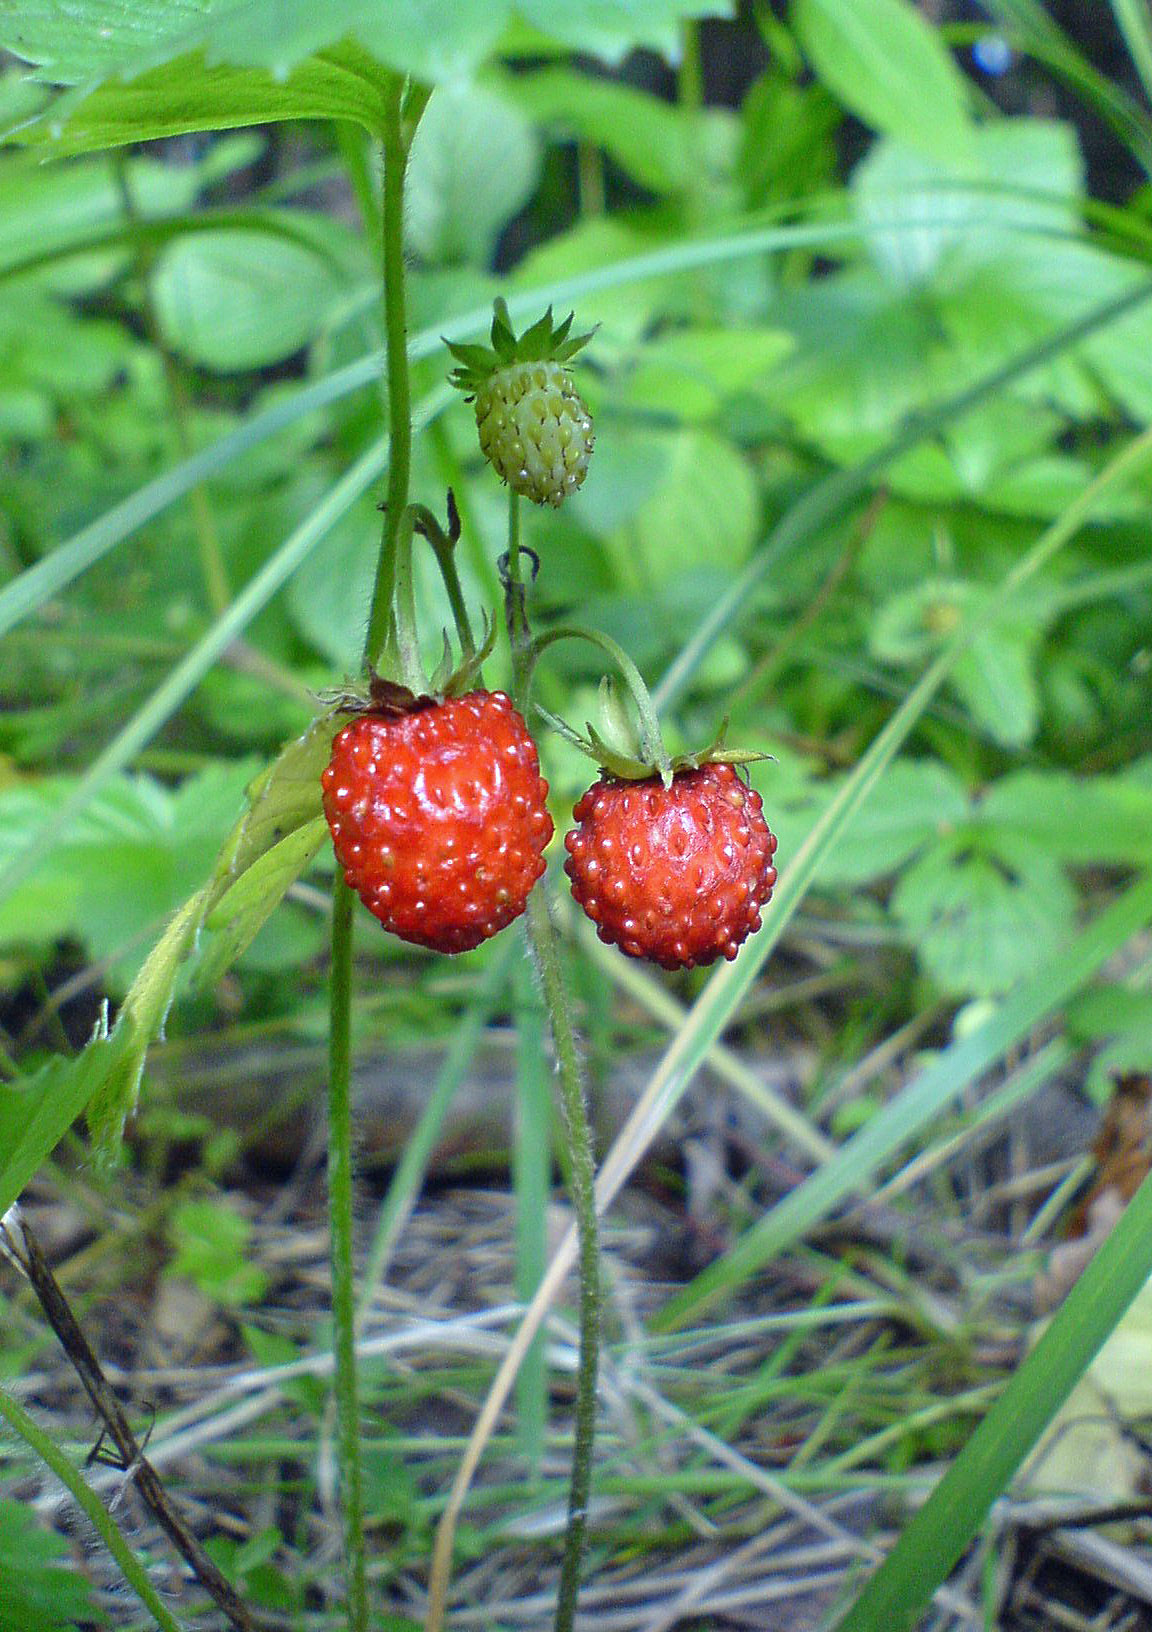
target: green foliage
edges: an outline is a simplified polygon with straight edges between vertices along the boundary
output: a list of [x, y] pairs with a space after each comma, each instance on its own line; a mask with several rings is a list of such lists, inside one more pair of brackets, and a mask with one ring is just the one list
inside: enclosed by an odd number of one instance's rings
[[869, 125], [933, 156], [950, 159], [965, 158], [971, 133], [964, 82], [938, 34], [926, 23], [909, 0], [794, 0], [792, 16], [799, 39], [821, 80]]
[[0, 1218], [10, 1207], [100, 1087], [122, 1068], [132, 1041], [124, 1030], [109, 1038], [103, 1024], [80, 1056], [73, 1061], [58, 1056], [15, 1083], [0, 1087]]
[[[57, 939], [74, 937], [107, 966], [106, 988], [119, 997], [138, 970], [149, 941], [172, 912], [199, 887], [219, 847], [219, 835], [233, 818], [255, 767], [244, 762], [212, 766], [172, 791], [148, 775], [118, 778], [88, 805], [53, 855], [51, 872], [41, 871], [0, 904], [0, 945], [48, 947]], [[58, 778], [31, 783], [15, 783], [0, 792], [0, 861], [16, 855], [67, 796], [74, 784]]]
[[409, 158], [407, 226], [411, 248], [429, 264], [466, 262], [481, 266], [488, 265], [499, 232], [535, 192], [539, 168], [538, 142], [531, 125], [509, 102], [481, 87], [454, 84], [434, 97], [417, 131]]
[[75, 1632], [78, 1622], [86, 1626], [107, 1624], [105, 1616], [94, 1606], [88, 1586], [72, 1566], [65, 1539], [43, 1528], [25, 1504], [0, 1498], [0, 1632]]
[[[896, 1100], [852, 1099], [836, 1113], [838, 1152], [663, 1314], [669, 1325], [739, 1284], [870, 1183], [981, 1075], [1067, 1006], [1068, 1042], [1089, 1048], [1088, 1088], [1102, 1096], [1115, 1069], [1146, 1069], [1152, 1035], [1145, 972], [1117, 986], [1110, 961], [1148, 918], [1152, 768], [1147, 466], [1124, 455], [1152, 411], [1152, 295], [1146, 203], [1118, 165], [1104, 204], [1089, 195], [1079, 121], [1000, 114], [913, 0], [804, 0], [755, 11], [769, 52], [739, 106], [695, 105], [696, 17], [732, 12], [694, 0], [517, 1], [251, 0], [28, 0], [0, 19], [0, 41], [35, 69], [0, 76], [0, 315], [0, 959], [1, 1040], [22, 1073], [0, 1089], [0, 1214], [85, 1107], [101, 1147], [111, 1149], [135, 1103], [152, 1040], [244, 1021], [316, 1032], [327, 919], [308, 872], [325, 845], [317, 779], [338, 721], [312, 700], [359, 667], [380, 538], [379, 138], [397, 74], [411, 74], [406, 117], [423, 104], [406, 178], [410, 348], [418, 404], [412, 494], [440, 514], [451, 483], [465, 523], [456, 556], [469, 607], [492, 609], [505, 509], [446, 387], [441, 333], [466, 348], [481, 340], [500, 287], [519, 327], [551, 305], [595, 330], [582, 380], [599, 432], [588, 483], [561, 515], [533, 519], [538, 627], [581, 617], [626, 647], [657, 687], [671, 751], [704, 741], [730, 712], [733, 739], [777, 755], [751, 772], [780, 838], [781, 885], [760, 948], [808, 901], [804, 935], [879, 950], [867, 995], [892, 1016], [981, 999], [975, 1032], [955, 1039]], [[1035, 0], [995, 0], [986, 8], [1039, 74], [1052, 73], [1151, 171], [1152, 120], [1134, 92], [1105, 78]], [[448, 973], [365, 934], [358, 950], [374, 1024], [447, 1033], [472, 965]], [[260, 1297], [242, 1217], [194, 1201], [173, 1216], [174, 1269], [229, 1308]], [[752, 992], [758, 951], [701, 986], [656, 1077], [667, 1109]], [[22, 1041], [25, 1007], [79, 958], [82, 990], [119, 1008], [76, 1059], [43, 1059], [47, 1024]], [[218, 1555], [252, 1601], [293, 1615], [304, 1607], [289, 1543], [271, 1529]], [[577, 725], [590, 714], [600, 657], [569, 642], [550, 648], [537, 676], [539, 702]], [[419, 1492], [389, 1446], [367, 1464], [371, 1515], [422, 1542]], [[12, 1626], [92, 1622], [49, 1550], [44, 1595], [21, 1577]], [[546, 735], [541, 749], [560, 824], [587, 771]], [[419, 539], [414, 590], [430, 648], [451, 614]], [[13, 1588], [5, 1556], [45, 1542], [0, 1504], [0, 1630]], [[1152, 43], [1140, 6], [1113, 0], [1110, 9], [1146, 86]], [[667, 97], [639, 59], [611, 72], [638, 45], [681, 57], [679, 92]], [[439, 1082], [406, 1184], [415, 1185], [457, 1075]], [[1001, 592], [1052, 522], [1060, 536], [1019, 595]], [[294, 1410], [323, 1415], [324, 1386], [297, 1378], [284, 1393]], [[902, 1456], [955, 1442], [953, 1422], [907, 1436]], [[299, 1357], [294, 1344], [253, 1335], [261, 1364]]]
[[264, 1271], [246, 1259], [252, 1229], [249, 1220], [218, 1200], [186, 1200], [176, 1206], [168, 1222], [168, 1235], [173, 1254], [167, 1267], [170, 1274], [190, 1278], [206, 1297], [227, 1307], [258, 1303], [267, 1291], [268, 1279]]
[[161, 252], [152, 270], [151, 293], [161, 336], [173, 351], [190, 361], [220, 372], [245, 372], [284, 360], [330, 329], [349, 290], [343, 276], [314, 251], [297, 242], [260, 233], [234, 230], [201, 233], [176, 241]]

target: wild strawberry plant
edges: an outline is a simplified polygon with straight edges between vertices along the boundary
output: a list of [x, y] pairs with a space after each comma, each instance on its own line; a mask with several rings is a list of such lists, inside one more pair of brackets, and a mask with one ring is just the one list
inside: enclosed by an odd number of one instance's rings
[[[1113, 1], [1132, 83], [1104, 82], [1036, 7], [996, 0], [984, 34], [1073, 86], [1125, 157], [1109, 205], [1091, 195], [1075, 122], [999, 112], [961, 46], [903, 0], [794, 0], [784, 19], [764, 6], [741, 39], [755, 76], [727, 105], [701, 92], [728, 23], [699, 28], [691, 0], [576, 8], [551, 0], [422, 6], [20, 0], [0, 21], [10, 60], [0, 84], [0, 424], [5, 434], [0, 761], [0, 939], [15, 990], [71, 944], [96, 971], [93, 1039], [68, 1061], [45, 1028], [1, 1039], [9, 1083], [0, 1099], [0, 1215], [82, 1112], [106, 1158], [148, 1097], [148, 1051], [161, 1033], [212, 1025], [225, 976], [263, 1018], [315, 1027], [329, 977], [333, 1293], [349, 1626], [369, 1623], [359, 1491], [349, 1089], [355, 891], [391, 936], [364, 919], [355, 933], [373, 966], [431, 981], [402, 943], [453, 954], [499, 997], [522, 927], [535, 951], [569, 1121], [583, 1273], [577, 1452], [558, 1618], [571, 1623], [590, 1480], [598, 1305], [595, 1222], [741, 1006], [808, 896], [884, 964], [890, 1019], [938, 1009], [946, 1046], [902, 1092], [839, 1146], [793, 1107], [768, 1100], [771, 1120], [817, 1169], [655, 1316], [668, 1329], [715, 1305], [868, 1184], [981, 1073], [1070, 1004], [1071, 1031], [1138, 1065], [1152, 1038], [1140, 983], [1121, 994], [1095, 977], [1150, 916], [1148, 453], [1152, 296], [1144, 215], [1122, 197], [1152, 158], [1144, 73], [1152, 45], [1135, 7]], [[945, 1572], [1149, 1264], [1141, 1200], [1087, 1290], [850, 1616], [856, 1628], [907, 1619]], [[612, 942], [671, 967], [723, 963], [689, 982], [669, 1050], [603, 1163], [595, 1191], [567, 979], [597, 969], [542, 873], [550, 837], [601, 767], [567, 844], [575, 895]], [[452, 1490], [429, 1566], [430, 1626], [443, 1615], [457, 1515], [487, 1431], [482, 1422]], [[495, 1414], [577, 1247], [573, 1237], [553, 1257], [488, 1402]], [[679, 62], [676, 94], [640, 87], [636, 48]], [[664, 1017], [669, 993], [635, 968], [615, 977]], [[334, 871], [331, 953], [313, 883]]]

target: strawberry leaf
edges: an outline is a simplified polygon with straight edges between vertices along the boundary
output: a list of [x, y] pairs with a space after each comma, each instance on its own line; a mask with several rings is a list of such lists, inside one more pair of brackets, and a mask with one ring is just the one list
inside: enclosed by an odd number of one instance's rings
[[992, 997], [1001, 993], [1057, 955], [1075, 925], [1076, 897], [1059, 863], [1033, 846], [1019, 846], [1010, 858], [1002, 850], [995, 856], [948, 844], [932, 847], [901, 879], [892, 896], [892, 909], [925, 966], [944, 992]]
[[[112, 1037], [102, 1024], [83, 1052], [74, 1061], [56, 1056], [32, 1075], [0, 1086], [0, 1218], [6, 1212], [68, 1129], [114, 1072], [120, 1069], [131, 1045], [129, 1036], [119, 1030]], [[3, 1537], [0, 1529], [0, 1604], [8, 1574], [3, 1561]]]

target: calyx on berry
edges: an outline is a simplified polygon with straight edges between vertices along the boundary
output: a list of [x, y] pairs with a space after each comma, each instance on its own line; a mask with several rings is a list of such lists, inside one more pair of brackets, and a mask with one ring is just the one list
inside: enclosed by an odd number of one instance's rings
[[578, 749], [606, 773], [621, 781], [642, 781], [658, 776], [667, 788], [677, 774], [709, 765], [740, 765], [773, 759], [772, 755], [759, 751], [732, 747], [726, 744], [728, 721], [724, 719], [713, 739], [700, 749], [669, 756], [663, 743], [649, 703], [641, 714], [639, 731], [634, 725], [621, 694], [608, 676], [601, 681], [599, 701], [599, 725], [587, 720], [584, 733], [580, 733], [558, 717], [537, 705], [537, 713], [572, 746]]

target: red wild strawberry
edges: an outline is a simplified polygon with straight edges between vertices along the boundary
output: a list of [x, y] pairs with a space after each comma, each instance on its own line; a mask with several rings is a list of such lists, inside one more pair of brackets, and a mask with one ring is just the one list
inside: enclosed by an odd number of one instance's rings
[[404, 713], [368, 712], [355, 717], [334, 739], [331, 760], [322, 777], [324, 809], [345, 879], [384, 927], [402, 939], [447, 954], [473, 949], [523, 913], [530, 890], [546, 869], [543, 854], [553, 832], [535, 746], [520, 715], [504, 693], [476, 691], [459, 698], [427, 703]]
[[582, 797], [572, 812], [578, 825], [564, 838], [569, 857], [565, 864], [575, 898], [596, 927], [601, 940], [617, 945], [629, 956], [649, 959], [671, 970], [710, 964], [722, 955], [732, 960], [746, 937], [761, 926], [760, 909], [770, 898], [778, 874], [772, 863], [777, 844], [763, 817], [761, 797], [744, 783], [730, 763], [715, 763], [676, 772], [668, 788], [656, 777], [630, 782], [605, 773]]

